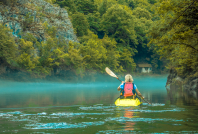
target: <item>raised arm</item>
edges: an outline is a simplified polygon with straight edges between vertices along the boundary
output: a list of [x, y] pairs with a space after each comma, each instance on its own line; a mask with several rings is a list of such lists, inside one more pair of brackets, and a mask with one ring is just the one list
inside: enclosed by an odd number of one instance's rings
[[122, 81], [122, 83], [118, 86], [117, 90], [120, 91], [121, 90], [120, 85], [124, 83], [124, 81]]

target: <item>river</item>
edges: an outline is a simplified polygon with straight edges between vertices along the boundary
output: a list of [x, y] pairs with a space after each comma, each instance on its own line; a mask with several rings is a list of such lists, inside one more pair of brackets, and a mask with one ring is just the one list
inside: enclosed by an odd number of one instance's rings
[[69, 83], [47, 82], [17, 82], [0, 80], [0, 133], [22, 133], [27, 134], [31, 133], [54, 134], [63, 133], [72, 134], [76, 134], [80, 133], [85, 134], [107, 134], [136, 133], [198, 133], [198, 110], [197, 106], [189, 105], [183, 105], [182, 102], [176, 105], [170, 103], [170, 101], [167, 96], [165, 85], [167, 77], [165, 76], [152, 77], [146, 76], [148, 77], [136, 77], [134, 82], [145, 98], [152, 103], [151, 105], [144, 102], [141, 106], [135, 107], [118, 107], [114, 105], [114, 102], [119, 95], [117, 88], [120, 83], [116, 81], [104, 82], [100, 81], [91, 83]]

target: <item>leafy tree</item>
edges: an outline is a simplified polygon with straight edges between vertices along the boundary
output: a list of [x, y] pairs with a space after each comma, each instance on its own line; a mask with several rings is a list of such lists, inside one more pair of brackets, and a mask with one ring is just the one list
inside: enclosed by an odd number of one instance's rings
[[145, 18], [148, 20], [152, 19], [151, 18], [151, 13], [147, 10], [143, 8], [138, 7], [133, 10], [133, 15], [135, 15], [137, 19], [138, 17], [139, 19], [144, 17]]
[[49, 36], [53, 38], [55, 38], [56, 37], [57, 29], [55, 26], [51, 26], [45, 21], [43, 24], [44, 29], [45, 31], [48, 35]]
[[96, 70], [100, 69], [100, 70], [104, 68], [105, 67], [103, 63], [105, 61], [107, 57], [106, 55], [107, 51], [102, 41], [97, 38], [99, 37], [91, 32], [89, 32], [89, 36], [90, 38], [89, 40], [84, 42], [85, 46], [84, 44], [81, 48], [81, 53], [83, 57], [83, 59], [86, 63], [86, 68], [88, 69], [92, 69]]
[[17, 2], [17, 0], [0, 0], [0, 4], [2, 4], [14, 6]]
[[118, 43], [124, 45], [122, 46], [127, 46], [131, 45], [133, 46], [137, 45], [136, 34], [135, 36], [134, 25], [134, 19], [132, 15], [125, 10], [121, 6], [117, 5], [115, 5], [113, 6], [107, 10], [107, 12], [103, 15], [101, 23], [101, 29], [104, 30], [107, 35], [113, 38], [115, 38]]
[[90, 30], [92, 31], [96, 34], [98, 35], [99, 34], [100, 26], [100, 13], [98, 12], [94, 13], [90, 13], [86, 16], [87, 18], [88, 24], [89, 22]]
[[137, 48], [136, 48], [138, 52], [134, 57], [136, 63], [141, 62], [151, 62], [149, 61], [145, 61], [146, 58], [151, 58], [150, 56], [155, 52], [152, 52], [152, 48], [151, 50], [148, 46], [147, 48], [147, 43], [149, 42], [148, 37], [146, 35], [148, 32], [150, 28], [153, 24], [152, 20], [148, 20], [144, 17], [139, 19], [136, 18], [135, 21], [135, 29], [137, 37], [138, 43]]
[[78, 12], [83, 13], [86, 15], [90, 13], [94, 13], [93, 12], [97, 11], [97, 6], [95, 5], [93, 0], [75, 0], [75, 2], [77, 9]]
[[36, 56], [36, 52], [33, 50], [35, 50], [33, 46], [33, 43], [29, 41], [24, 41], [26, 40], [22, 39], [20, 41], [19, 47], [19, 51], [20, 55], [17, 58], [17, 62], [22, 70], [23, 69], [24, 69], [32, 73], [32, 72], [35, 68], [39, 61], [38, 60], [39, 57]]
[[87, 35], [88, 34], [89, 24], [86, 17], [83, 13], [78, 13], [80, 12], [77, 13], [72, 15], [72, 23], [78, 37], [80, 37], [84, 35]]
[[0, 23], [0, 59], [10, 64], [15, 60], [17, 49], [17, 45], [15, 43], [14, 39], [11, 34], [11, 30], [10, 30], [5, 26]]
[[84, 66], [83, 56], [81, 56], [81, 52], [80, 52], [81, 50], [79, 45], [81, 44], [72, 43], [70, 40], [69, 45], [68, 53], [66, 53], [66, 57], [65, 58], [66, 62], [65, 62], [67, 66], [71, 69], [73, 69], [71, 68], [76, 69], [73, 71], [80, 70], [84, 70], [85, 64]]
[[157, 0], [149, 0], [147, 1], [151, 4], [153, 4], [157, 3]]
[[107, 57], [105, 61], [104, 60], [105, 65], [109, 67], [115, 71], [116, 72], [124, 71], [122, 69], [122, 67], [119, 63], [121, 62], [119, 60], [120, 56], [119, 51], [117, 49], [117, 45], [116, 47], [117, 41], [116, 43], [115, 39], [110, 39], [106, 34], [102, 40], [101, 40], [104, 45], [104, 46], [106, 49], [107, 50], [106, 55]]
[[33, 22], [33, 15], [32, 17], [30, 13], [28, 13], [27, 15], [26, 13], [25, 20], [23, 22], [23, 30], [27, 30], [25, 29], [30, 28]]
[[55, 2], [62, 8], [66, 8], [69, 13], [71, 12], [71, 14], [78, 12], [77, 11], [76, 5], [75, 4], [73, 0], [59, 0]]
[[121, 50], [120, 52], [120, 56], [119, 60], [121, 64], [122, 65], [124, 70], [128, 72], [133, 72], [134, 71], [136, 67], [136, 63], [135, 63], [133, 58], [131, 57], [136, 53], [131, 53], [131, 52], [129, 48], [127, 49], [128, 48], [123, 48], [122, 52]]
[[[196, 24], [198, 16], [197, 12], [198, 2], [194, 0], [186, 0], [180, 1], [174, 0], [170, 0], [166, 1], [164, 0], [157, 4], [158, 5], [156, 10], [160, 17], [160, 19], [153, 28], [151, 32], [150, 33], [151, 40], [149, 46], [155, 48], [155, 49], [161, 56], [167, 58], [170, 62], [169, 67], [174, 67], [180, 75], [185, 76], [190, 72], [196, 72], [198, 65], [197, 57], [198, 57], [197, 53], [198, 49], [197, 44], [198, 41], [197, 34], [198, 25]], [[153, 47], [152, 44], [156, 44]]]
[[108, 8], [108, 1], [107, 0], [103, 0], [101, 4], [100, 5], [98, 10], [101, 16], [105, 13], [106, 13], [106, 12]]
[[147, 1], [149, 0], [134, 0], [134, 5], [136, 9], [138, 7], [143, 9], [143, 8], [148, 10], [149, 12], [151, 9], [151, 4]]
[[56, 3], [56, 0], [45, 0], [45, 1], [50, 3], [51, 4]]

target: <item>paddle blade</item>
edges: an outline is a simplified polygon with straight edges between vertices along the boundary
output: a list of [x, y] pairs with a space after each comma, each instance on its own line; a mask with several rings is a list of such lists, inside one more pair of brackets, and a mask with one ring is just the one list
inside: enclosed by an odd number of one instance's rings
[[105, 70], [110, 76], [118, 78], [107, 66], [105, 69]]

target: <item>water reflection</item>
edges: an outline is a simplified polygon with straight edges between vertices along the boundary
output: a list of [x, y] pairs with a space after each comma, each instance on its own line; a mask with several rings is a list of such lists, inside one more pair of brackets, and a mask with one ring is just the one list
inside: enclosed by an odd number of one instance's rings
[[[125, 130], [134, 130], [134, 127], [135, 123], [133, 122], [126, 121], [125, 126]], [[124, 115], [125, 118], [133, 118], [134, 114], [134, 112], [133, 111], [125, 110]]]
[[[101, 103], [102, 104], [114, 104], [115, 99], [119, 96], [119, 92], [116, 90], [118, 85], [121, 84], [116, 79], [115, 82], [106, 82], [84, 83], [56, 83], [48, 82], [34, 83], [28, 82], [24, 83], [22, 82], [18, 82], [6, 81], [0, 80], [1, 85], [0, 86], [0, 108], [6, 108], [29, 107], [36, 107], [55, 106], [78, 105], [89, 105]], [[164, 103], [166, 96], [166, 90], [164, 86], [166, 81], [166, 77], [154, 78], [143, 78], [139, 77], [134, 80], [136, 84], [142, 94], [149, 100], [155, 102]]]

